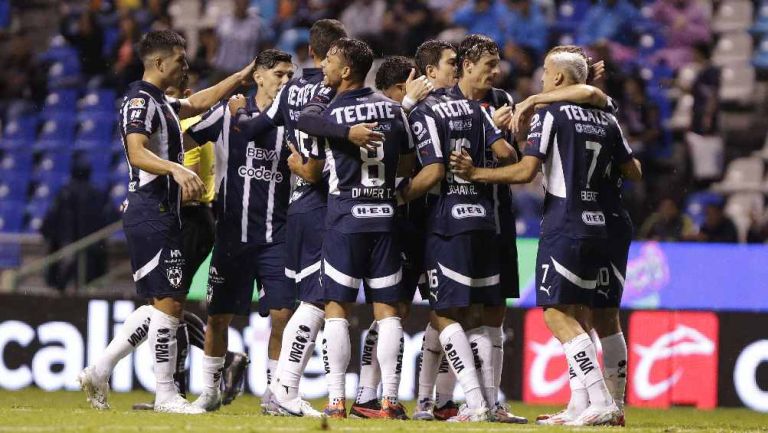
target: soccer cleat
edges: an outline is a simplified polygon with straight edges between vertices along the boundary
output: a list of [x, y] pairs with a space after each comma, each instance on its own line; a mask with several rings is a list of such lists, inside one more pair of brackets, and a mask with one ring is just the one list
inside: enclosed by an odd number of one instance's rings
[[479, 408], [474, 409], [470, 409], [465, 403], [459, 409], [458, 414], [448, 419], [447, 422], [480, 422], [489, 420], [489, 412], [488, 408], [484, 406]]
[[111, 409], [107, 401], [109, 392], [109, 385], [107, 381], [96, 377], [94, 366], [89, 366], [80, 372], [77, 379], [81, 388], [86, 394], [87, 400], [93, 408], [100, 410], [104, 410]]
[[339, 419], [343, 419], [347, 418], [347, 415], [345, 401], [344, 399], [340, 399], [334, 403], [329, 403], [325, 408], [323, 412], [324, 415], [329, 418]]
[[192, 404], [197, 407], [201, 408], [207, 412], [212, 412], [217, 410], [221, 408], [222, 402], [221, 393], [217, 391], [215, 394], [212, 394], [207, 392], [203, 392]]
[[417, 404], [413, 414], [413, 419], [416, 420], [430, 421], [435, 420], [434, 409], [435, 404], [433, 400], [429, 398], [425, 398], [420, 401]]
[[244, 386], [244, 382], [246, 369], [250, 362], [249, 357], [244, 353], [232, 353], [232, 360], [223, 372], [222, 387], [222, 405], [230, 405], [236, 397], [243, 394]]
[[202, 414], [206, 413], [206, 410], [189, 402], [178, 394], [176, 394], [171, 398], [161, 403], [155, 402], [154, 407], [155, 412], [179, 414]]
[[570, 413], [567, 409], [565, 409], [553, 414], [544, 414], [537, 416], [535, 424], [539, 425], [563, 425], [576, 419], [576, 415]]
[[449, 400], [446, 404], [441, 407], [433, 409], [434, 420], [445, 421], [453, 417], [458, 415], [459, 411], [459, 407], [456, 403], [451, 400]]
[[310, 403], [300, 398], [296, 398], [285, 402], [280, 402], [275, 398], [273, 396], [267, 404], [265, 412], [271, 415], [279, 416], [320, 418], [324, 415], [312, 407]]
[[616, 426], [625, 427], [626, 423], [625, 422], [625, 416], [623, 408], [620, 407], [620, 414], [614, 421], [609, 424], [612, 426]]
[[523, 417], [517, 416], [511, 413], [506, 405], [500, 403], [496, 403], [489, 411], [489, 420], [493, 422], [502, 423], [523, 424], [527, 424], [528, 420]]
[[368, 419], [371, 418], [381, 418], [381, 414], [382, 406], [378, 399], [374, 399], [364, 403], [359, 403], [355, 402], [352, 406], [348, 415], [352, 418]]
[[615, 403], [611, 403], [608, 407], [596, 407], [593, 405], [589, 406], [586, 410], [575, 419], [564, 424], [568, 426], [588, 426], [611, 425], [615, 425], [621, 415], [621, 411]]
[[408, 416], [404, 407], [400, 402], [390, 400], [389, 398], [383, 398], [381, 405], [381, 414], [379, 418], [385, 419], [400, 420], [408, 420]]

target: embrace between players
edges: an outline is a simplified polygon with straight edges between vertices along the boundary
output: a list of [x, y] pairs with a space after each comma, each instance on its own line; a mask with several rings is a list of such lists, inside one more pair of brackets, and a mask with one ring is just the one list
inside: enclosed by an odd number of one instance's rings
[[[632, 227], [621, 201], [621, 180], [640, 178], [640, 171], [614, 117], [615, 104], [599, 90], [586, 84], [590, 68], [582, 50], [571, 46], [555, 47], [545, 58], [542, 92], [515, 106], [507, 92], [491, 87], [499, 71], [499, 49], [490, 38], [469, 34], [457, 47], [441, 41], [425, 41], [415, 53], [415, 64], [403, 57], [386, 58], [375, 76], [379, 94], [363, 85], [374, 59], [371, 49], [362, 41], [349, 39], [338, 20], [319, 20], [310, 29], [309, 53], [316, 64], [294, 79], [290, 54], [265, 49], [249, 67], [216, 85], [181, 100], [165, 97], [163, 90], [180, 84], [186, 68], [183, 39], [171, 32], [152, 32], [142, 40], [145, 74], [124, 99], [120, 126], [132, 174], [124, 220], [137, 290], [154, 305], [127, 321], [100, 359], [81, 373], [79, 380], [93, 407], [106, 408], [110, 370], [139, 343], [122, 341], [143, 323], [150, 343], [157, 383], [154, 411], [190, 414], [218, 410], [222, 402], [221, 384], [227, 356], [227, 329], [234, 315], [249, 314], [254, 280], [260, 284], [259, 313], [272, 319], [268, 351], [268, 390], [262, 401], [262, 412], [273, 415], [347, 417], [345, 379], [350, 357], [349, 312], [361, 286], [375, 318], [367, 332], [357, 397], [348, 415], [363, 418], [408, 419], [398, 396], [403, 346], [403, 321], [417, 288], [432, 307], [420, 357], [418, 402], [413, 419], [526, 423], [526, 419], [513, 415], [498, 398], [503, 356], [503, 322], [508, 298], [519, 297], [514, 218], [508, 184], [529, 182], [542, 170], [546, 194], [536, 272], [537, 304], [544, 307], [546, 324], [562, 344], [570, 367], [572, 398], [566, 410], [537, 418], [537, 423], [580, 425], [622, 424], [627, 355], [618, 313]], [[176, 336], [188, 287], [182, 274], [196, 271], [185, 266], [180, 203], [199, 199], [206, 188], [197, 176], [181, 165], [184, 150], [213, 141], [216, 155], [216, 225], [208, 285], [208, 319], [203, 347], [203, 394], [190, 404], [172, 378], [179, 359]], [[299, 383], [320, 330], [330, 402], [321, 413], [299, 396]], [[224, 97], [249, 77], [259, 86], [254, 97]], [[601, 371], [589, 332], [593, 329], [602, 341], [605, 369]], [[183, 135], [178, 120], [207, 110]], [[459, 407], [451, 400], [457, 380], [467, 402]]]

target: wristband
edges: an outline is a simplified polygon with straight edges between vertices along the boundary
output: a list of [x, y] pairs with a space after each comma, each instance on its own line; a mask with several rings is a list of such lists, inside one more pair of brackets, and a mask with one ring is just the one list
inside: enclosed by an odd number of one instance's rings
[[419, 102], [407, 95], [406, 94], [401, 104], [402, 108], [407, 111], [409, 111]]

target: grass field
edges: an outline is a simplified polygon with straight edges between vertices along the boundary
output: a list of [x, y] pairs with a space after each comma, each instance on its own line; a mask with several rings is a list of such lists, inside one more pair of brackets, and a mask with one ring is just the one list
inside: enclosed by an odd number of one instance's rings
[[[323, 430], [319, 420], [260, 416], [258, 409], [259, 399], [245, 395], [217, 413], [195, 416], [170, 415], [130, 410], [134, 402], [149, 401], [151, 394], [139, 392], [110, 395], [112, 410], [104, 412], [93, 411], [86, 402], [83, 394], [78, 392], [59, 392], [49, 393], [34, 389], [13, 392], [7, 391], [0, 392], [0, 432], [204, 432], [208, 433], [233, 432], [310, 432]], [[621, 432], [663, 432], [667, 433], [712, 431], [719, 432], [768, 432], [768, 416], [744, 409], [722, 409], [714, 411], [699, 411], [688, 408], [677, 408], [670, 410], [649, 410], [629, 408], [627, 415], [627, 427]], [[514, 426], [488, 423], [466, 424], [451, 424], [434, 422], [349, 420], [340, 421], [330, 420], [328, 430], [341, 432], [358, 431], [385, 432], [471, 432], [533, 431], [543, 432], [568, 430], [562, 427], [545, 427], [533, 425]], [[513, 404], [512, 408], [517, 413], [532, 419], [539, 413], [553, 409], [548, 407]], [[610, 431], [618, 428], [578, 428], [579, 431]]]

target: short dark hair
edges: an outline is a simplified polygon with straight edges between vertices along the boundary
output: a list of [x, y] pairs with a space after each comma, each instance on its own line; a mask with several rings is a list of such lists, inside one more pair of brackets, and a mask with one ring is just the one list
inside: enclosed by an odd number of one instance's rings
[[322, 19], [315, 22], [310, 29], [309, 36], [309, 46], [317, 57], [323, 60], [326, 56], [331, 45], [337, 40], [348, 36], [343, 25], [340, 21], [333, 19]]
[[459, 77], [463, 77], [463, 64], [464, 60], [468, 60], [473, 63], [477, 63], [484, 54], [499, 55], [499, 49], [497, 44], [492, 39], [487, 36], [479, 34], [469, 34], [461, 42], [457, 50], [457, 73]]
[[395, 85], [405, 82], [408, 78], [412, 69], [414, 69], [414, 63], [409, 59], [402, 56], [390, 56], [384, 60], [377, 71], [375, 78], [375, 84], [376, 88], [383, 91]]
[[292, 56], [287, 52], [275, 49], [266, 49], [258, 54], [255, 59], [255, 67], [258, 69], [273, 69], [278, 63], [283, 62], [292, 63]]
[[438, 66], [440, 60], [443, 52], [447, 49], [454, 50], [455, 52], [456, 48], [450, 43], [445, 41], [432, 39], [424, 42], [417, 48], [415, 55], [415, 61], [417, 68], [417, 72], [420, 76], [426, 74], [426, 67], [431, 65], [434, 66]]
[[351, 70], [352, 79], [360, 82], [364, 81], [372, 65], [374, 56], [372, 51], [368, 44], [361, 40], [348, 38], [341, 38], [332, 43], [331, 48], [336, 48], [346, 64]]
[[147, 59], [147, 57], [160, 51], [168, 52], [172, 51], [175, 47], [185, 48], [186, 42], [184, 38], [179, 34], [171, 30], [161, 30], [157, 31], [152, 31], [145, 34], [140, 41], [138, 50], [139, 56], [143, 61]]

